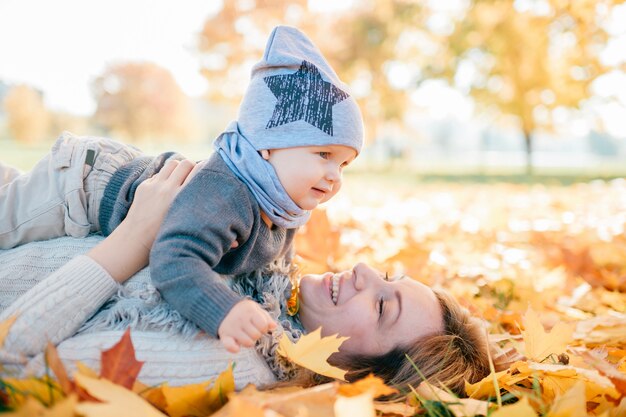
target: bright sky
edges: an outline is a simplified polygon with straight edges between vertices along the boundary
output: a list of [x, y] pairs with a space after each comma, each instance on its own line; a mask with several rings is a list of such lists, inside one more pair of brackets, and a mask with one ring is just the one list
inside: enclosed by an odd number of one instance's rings
[[10, 83], [28, 83], [44, 91], [46, 103], [50, 108], [88, 115], [96, 108], [89, 89], [92, 80], [103, 72], [107, 64], [119, 61], [152, 61], [170, 70], [183, 90], [191, 96], [202, 94], [206, 82], [199, 72], [199, 60], [195, 55], [195, 35], [202, 29], [203, 21], [221, 7], [220, 0], [184, 0], [184, 2], [168, 0], [109, 0], [105, 2], [85, 0], [0, 0], [0, 80]]
[[[196, 38], [207, 18], [221, 8], [220, 0], [17, 0], [0, 0], [0, 80], [9, 83], [26, 83], [43, 90], [47, 107], [85, 115], [93, 114], [95, 105], [89, 89], [93, 79], [102, 73], [109, 64], [122, 61], [151, 61], [169, 70], [186, 94], [196, 97], [204, 92], [206, 81], [199, 73], [200, 60], [196, 53]], [[473, 105], [466, 97], [440, 83], [427, 83], [411, 97], [415, 104], [428, 107], [431, 117], [439, 118], [451, 116], [467, 120], [473, 116]], [[599, 96], [615, 97], [617, 101], [607, 105], [601, 104], [595, 107], [608, 131], [619, 136], [626, 136], [626, 125], [622, 122], [626, 116], [626, 74], [616, 73], [596, 83], [594, 92]], [[616, 7], [609, 29], [613, 38], [604, 52], [604, 61], [611, 66], [626, 62], [626, 4]], [[309, 0], [309, 6], [315, 10], [346, 10], [355, 0]], [[449, 8], [461, 8], [464, 0], [442, 2], [430, 0], [433, 10], [449, 13]], [[434, 19], [432, 23], [442, 31], [446, 28], [445, 22]], [[393, 79], [402, 79], [401, 67]], [[515, 0], [523, 5], [525, 0]]]

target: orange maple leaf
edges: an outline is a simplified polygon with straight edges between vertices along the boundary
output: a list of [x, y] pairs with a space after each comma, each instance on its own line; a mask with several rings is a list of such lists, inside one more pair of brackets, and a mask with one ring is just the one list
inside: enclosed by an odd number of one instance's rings
[[45, 356], [47, 365], [52, 371], [56, 377], [64, 393], [67, 395], [75, 391], [75, 386], [68, 376], [64, 365], [61, 361], [59, 357], [56, 347], [51, 343], [49, 341], [45, 352]]
[[343, 256], [343, 252], [340, 242], [341, 232], [336, 228], [332, 226], [324, 209], [317, 209], [312, 212], [311, 217], [307, 224], [301, 228], [295, 237], [295, 246], [297, 255], [300, 257], [298, 264], [302, 273], [319, 273], [334, 269], [335, 261]]
[[48, 342], [45, 353], [45, 356], [47, 365], [55, 375], [60, 386], [65, 395], [69, 396], [73, 393], [77, 395], [78, 399], [82, 401], [99, 401], [92, 396], [85, 390], [81, 387], [76, 385], [74, 381], [71, 380], [67, 373], [65, 366], [62, 361], [61, 361], [56, 348], [52, 343]]
[[100, 377], [107, 379], [130, 390], [135, 382], [144, 362], [138, 361], [135, 356], [135, 352], [130, 335], [130, 329], [127, 329], [118, 343], [113, 346], [108, 350], [102, 352], [101, 359], [101, 366]]
[[339, 394], [347, 397], [357, 396], [365, 392], [372, 392], [373, 399], [381, 396], [395, 394], [397, 390], [386, 385], [381, 378], [377, 377], [372, 374], [368, 375], [368, 376], [350, 384], [343, 384], [339, 386], [338, 391]]

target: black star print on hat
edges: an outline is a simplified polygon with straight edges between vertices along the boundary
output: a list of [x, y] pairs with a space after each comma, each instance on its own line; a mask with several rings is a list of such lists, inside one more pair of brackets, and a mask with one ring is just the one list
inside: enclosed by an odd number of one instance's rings
[[333, 135], [333, 129], [332, 106], [346, 99], [349, 95], [331, 83], [323, 80], [316, 66], [305, 60], [298, 71], [292, 74], [269, 76], [263, 79], [278, 100], [272, 116], [265, 129], [268, 129], [299, 120], [303, 120], [316, 127], [331, 136]]

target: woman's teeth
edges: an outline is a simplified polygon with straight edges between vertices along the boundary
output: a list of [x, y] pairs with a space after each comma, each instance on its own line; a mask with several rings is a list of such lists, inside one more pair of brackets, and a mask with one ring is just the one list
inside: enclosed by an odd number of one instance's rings
[[334, 304], [336, 305], [338, 300], [339, 280], [339, 276], [334, 274], [331, 280], [332, 281], [331, 290], [331, 297]]

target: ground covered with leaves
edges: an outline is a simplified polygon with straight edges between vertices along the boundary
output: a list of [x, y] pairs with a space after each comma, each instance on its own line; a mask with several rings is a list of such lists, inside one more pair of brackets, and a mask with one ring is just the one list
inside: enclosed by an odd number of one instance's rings
[[[500, 352], [513, 352], [511, 364], [477, 383], [465, 386], [471, 399], [457, 399], [434, 382], [408, 388], [411, 393], [405, 400], [389, 403], [375, 400], [397, 387], [386, 387], [374, 377], [353, 384], [333, 383], [310, 388], [285, 388], [263, 392], [251, 387], [234, 394], [232, 376], [228, 368], [217, 380], [185, 387], [146, 387], [136, 380], [139, 365], [134, 365], [132, 347], [126, 339], [104, 355], [101, 376], [83, 368], [78, 374], [67, 376], [53, 349], [49, 347], [50, 378], [19, 380], [2, 378], [3, 403], [14, 415], [69, 416], [120, 416], [124, 415], [219, 416], [403, 416], [422, 415], [445, 416], [626, 416], [626, 180], [614, 180], [564, 186], [524, 185], [454, 185], [448, 184], [408, 185], [355, 181], [328, 205], [326, 211], [317, 211], [296, 242], [302, 272], [318, 272], [348, 268], [360, 260], [393, 274], [406, 274], [425, 283], [446, 287], [473, 313], [489, 322], [489, 335]], [[284, 352], [306, 364], [306, 355], [319, 341], [308, 341], [307, 349], [285, 346]]]

